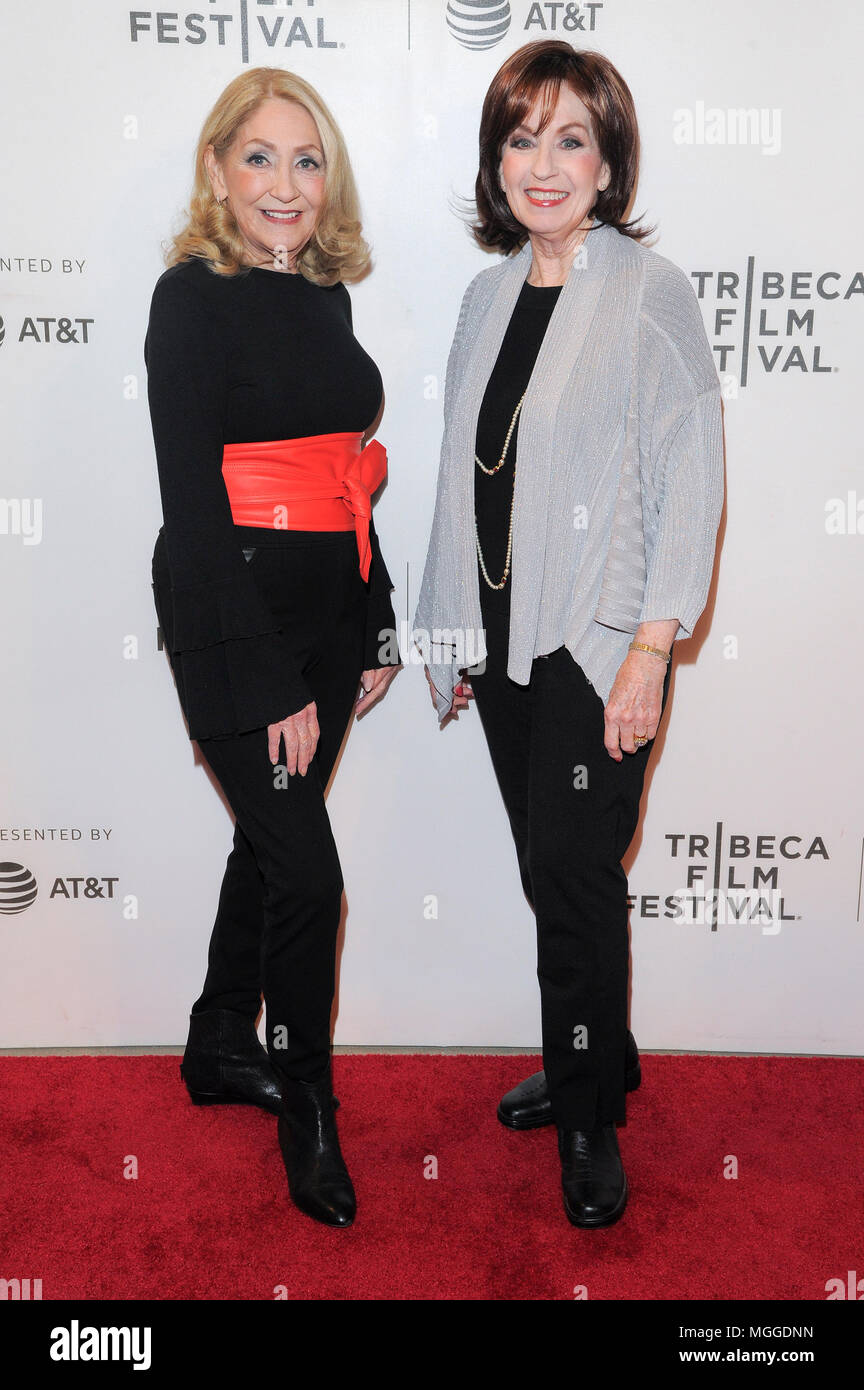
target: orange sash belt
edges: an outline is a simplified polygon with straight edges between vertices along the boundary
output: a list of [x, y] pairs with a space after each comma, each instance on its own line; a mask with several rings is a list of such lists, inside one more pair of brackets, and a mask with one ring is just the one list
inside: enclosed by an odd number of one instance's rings
[[371, 557], [369, 526], [372, 513], [371, 496], [387, 475], [387, 450], [375, 439], [361, 450], [362, 433], [337, 433], [285, 440], [224, 445], [222, 471], [235, 525], [297, 530], [356, 531], [361, 575], [368, 580]]

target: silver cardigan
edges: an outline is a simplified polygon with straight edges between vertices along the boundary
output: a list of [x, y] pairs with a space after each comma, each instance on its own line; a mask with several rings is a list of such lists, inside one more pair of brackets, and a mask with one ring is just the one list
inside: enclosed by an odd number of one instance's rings
[[[684, 273], [661, 255], [595, 222], [558, 298], [537, 359], [520, 417], [516, 455], [508, 674], [517, 684], [528, 684], [533, 659], [565, 645], [605, 704], [639, 622], [678, 618], [680, 637], [689, 637], [706, 603], [723, 495], [722, 415], [719, 382], [695, 293]], [[531, 261], [530, 243], [521, 252], [477, 274], [464, 295], [447, 366], [443, 434], [435, 511], [413, 633], [433, 679], [439, 721], [449, 712], [460, 671], [485, 659], [474, 524], [474, 453], [478, 414], [489, 378]]]

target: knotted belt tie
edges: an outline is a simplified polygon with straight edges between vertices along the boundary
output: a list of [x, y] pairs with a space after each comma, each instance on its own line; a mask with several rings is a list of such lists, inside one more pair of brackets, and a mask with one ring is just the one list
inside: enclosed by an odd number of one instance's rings
[[361, 449], [363, 434], [350, 432], [257, 443], [239, 443], [224, 445], [222, 471], [235, 525], [281, 529], [327, 531], [356, 530], [360, 570], [364, 580], [368, 580], [371, 558], [369, 529], [372, 512], [371, 496], [384, 480], [387, 470], [387, 455], [384, 447], [375, 439]]

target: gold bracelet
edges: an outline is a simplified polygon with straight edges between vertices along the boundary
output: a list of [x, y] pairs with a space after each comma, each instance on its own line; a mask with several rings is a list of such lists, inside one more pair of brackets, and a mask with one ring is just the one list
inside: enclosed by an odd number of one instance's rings
[[634, 651], [643, 651], [656, 656], [662, 659], [668, 664], [671, 660], [671, 653], [663, 651], [648, 645], [634, 641], [630, 643], [629, 650]]

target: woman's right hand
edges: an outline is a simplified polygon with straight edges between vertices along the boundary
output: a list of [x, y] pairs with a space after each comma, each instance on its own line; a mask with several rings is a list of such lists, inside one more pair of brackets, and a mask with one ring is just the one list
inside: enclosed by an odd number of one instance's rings
[[284, 739], [287, 772], [292, 776], [298, 771], [304, 777], [316, 751], [320, 730], [317, 718], [317, 707], [314, 701], [300, 711], [280, 722], [268, 725], [268, 750], [271, 764], [275, 766], [279, 758], [280, 740]]
[[[469, 699], [473, 698], [473, 691], [466, 677], [463, 677], [458, 686], [454, 689], [451, 713], [460, 709], [468, 708]], [[429, 686], [433, 707], [437, 709], [436, 698], [436, 690], [427, 665], [424, 665], [424, 670]]]

